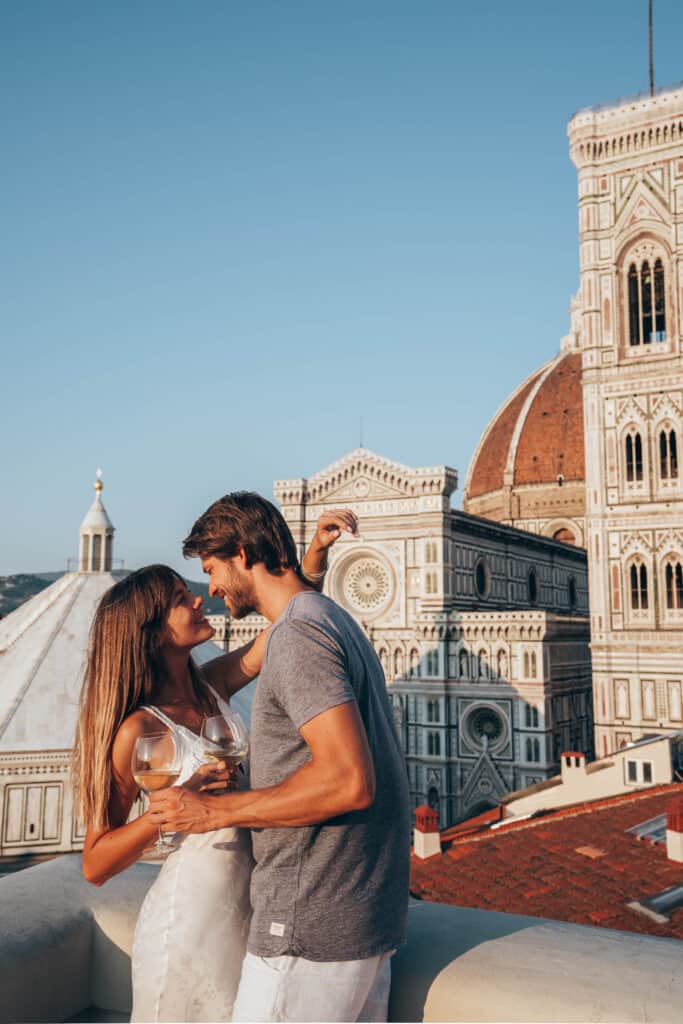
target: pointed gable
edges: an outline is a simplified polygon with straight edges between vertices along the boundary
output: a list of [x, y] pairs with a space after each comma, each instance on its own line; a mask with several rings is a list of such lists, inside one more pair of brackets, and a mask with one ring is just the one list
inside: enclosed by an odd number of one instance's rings
[[364, 448], [357, 448], [308, 478], [276, 481], [274, 489], [276, 498], [282, 505], [306, 503], [349, 503], [353, 501], [401, 498], [412, 498], [428, 495], [450, 496], [457, 486], [457, 472], [449, 467], [409, 467], [384, 457]]

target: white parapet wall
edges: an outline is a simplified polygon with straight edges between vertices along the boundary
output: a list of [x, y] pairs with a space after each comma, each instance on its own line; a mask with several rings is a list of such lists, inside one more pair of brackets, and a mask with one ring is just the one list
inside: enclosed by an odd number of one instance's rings
[[[679, 1024], [683, 1002], [683, 943], [670, 940], [511, 915], [414, 901], [410, 905], [408, 943], [393, 960], [390, 1021], [570, 1022], [650, 1022]], [[0, 880], [0, 1022], [63, 1021], [78, 1015], [81, 1021], [126, 1020], [130, 1010], [130, 951], [137, 912], [157, 869], [140, 863], [99, 889], [82, 881], [79, 855], [69, 855]]]

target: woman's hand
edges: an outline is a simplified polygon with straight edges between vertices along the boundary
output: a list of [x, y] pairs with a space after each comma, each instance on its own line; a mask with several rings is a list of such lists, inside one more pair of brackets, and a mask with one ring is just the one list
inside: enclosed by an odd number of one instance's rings
[[311, 553], [315, 550], [324, 551], [333, 545], [343, 532], [347, 532], [355, 536], [358, 532], [358, 519], [354, 512], [348, 509], [326, 511], [319, 516], [316, 526], [316, 533], [308, 548]]
[[352, 535], [357, 535], [358, 529], [358, 520], [355, 514], [349, 509], [329, 510], [321, 514], [317, 520], [316, 531], [303, 559], [301, 568], [304, 579], [317, 590], [321, 590], [325, 574], [327, 570], [327, 560], [329, 548], [336, 542], [343, 532], [347, 532]]
[[239, 770], [239, 766], [230, 766], [224, 761], [213, 763], [202, 764], [190, 778], [183, 783], [184, 787], [195, 792], [222, 791], [236, 789], [238, 785], [237, 774]]

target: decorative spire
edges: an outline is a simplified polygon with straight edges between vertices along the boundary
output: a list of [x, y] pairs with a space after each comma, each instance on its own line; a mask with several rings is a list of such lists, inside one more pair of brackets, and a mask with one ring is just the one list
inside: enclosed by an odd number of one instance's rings
[[115, 531], [102, 502], [101, 494], [104, 486], [102, 479], [102, 471], [98, 467], [93, 488], [96, 496], [81, 525], [80, 532], [80, 553], [79, 566], [80, 572], [110, 572], [112, 567], [113, 537]]

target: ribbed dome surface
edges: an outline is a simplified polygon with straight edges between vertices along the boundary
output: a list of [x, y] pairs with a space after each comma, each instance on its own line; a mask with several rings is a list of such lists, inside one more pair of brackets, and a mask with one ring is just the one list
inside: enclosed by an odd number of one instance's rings
[[[466, 482], [464, 502], [465, 511], [503, 521], [525, 518], [523, 513], [513, 511], [515, 496], [533, 489], [536, 493], [534, 513], [529, 512], [529, 518], [543, 516], [541, 505], [547, 505], [547, 514], [581, 515], [584, 507], [568, 507], [566, 484], [582, 485], [585, 479], [582, 376], [582, 358], [580, 352], [573, 351], [561, 354], [530, 375], [500, 408], [485, 431], [474, 454]], [[538, 492], [544, 487], [547, 493], [547, 503]]]

